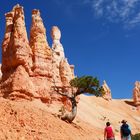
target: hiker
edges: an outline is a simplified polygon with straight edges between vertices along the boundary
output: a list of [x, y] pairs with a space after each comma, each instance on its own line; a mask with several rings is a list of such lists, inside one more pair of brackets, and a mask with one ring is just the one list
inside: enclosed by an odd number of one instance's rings
[[128, 125], [126, 120], [122, 120], [121, 122], [122, 124], [120, 130], [121, 140], [131, 140], [131, 130], [129, 126], [130, 125]]
[[112, 127], [109, 121], [108, 123], [107, 121], [106, 126], [104, 130], [104, 140], [115, 140], [115, 138]]

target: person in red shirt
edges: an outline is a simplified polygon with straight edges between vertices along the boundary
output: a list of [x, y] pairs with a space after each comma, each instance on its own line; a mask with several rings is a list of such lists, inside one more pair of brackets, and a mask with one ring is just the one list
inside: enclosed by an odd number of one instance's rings
[[106, 126], [104, 130], [104, 140], [115, 140], [115, 138], [113, 130], [109, 121], [108, 123], [107, 121]]

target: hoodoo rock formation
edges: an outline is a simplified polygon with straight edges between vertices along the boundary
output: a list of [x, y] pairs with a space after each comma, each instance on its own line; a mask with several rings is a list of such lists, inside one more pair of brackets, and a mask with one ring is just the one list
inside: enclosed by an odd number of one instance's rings
[[46, 39], [46, 30], [43, 24], [43, 22], [40, 16], [40, 14], [39, 10], [36, 10], [36, 9], [32, 11], [32, 22], [30, 34], [30, 46], [32, 50], [33, 54], [32, 58], [33, 62], [33, 66], [32, 68], [34, 75], [41, 76], [52, 77], [52, 51], [48, 44], [47, 40]]
[[24, 18], [24, 14], [23, 7], [16, 5], [10, 13], [9, 11], [6, 15], [5, 13], [6, 19], [6, 29], [4, 38], [2, 46], [2, 69], [3, 77], [6, 77], [7, 73], [11, 73], [17, 66], [21, 65], [25, 68], [28, 73], [30, 73], [32, 65], [32, 59], [31, 57], [32, 53], [27, 36], [27, 35]]
[[61, 43], [60, 44], [61, 33], [58, 27], [54, 26], [52, 29], [51, 34], [53, 42], [52, 49], [49, 46], [46, 35], [46, 30], [43, 23], [42, 19], [41, 19], [39, 10], [33, 10], [32, 15], [32, 23], [30, 33], [30, 40], [28, 41], [24, 18], [24, 14], [23, 7], [17, 4], [10, 13], [5, 14], [6, 18], [6, 27], [5, 34], [2, 46], [2, 79], [0, 84], [1, 92], [1, 96], [4, 96], [5, 98], [9, 98], [13, 99], [22, 98], [30, 99], [35, 98], [39, 98], [47, 102], [55, 98], [55, 100], [60, 100], [62, 96], [54, 96], [55, 90], [51, 87], [56, 86], [64, 87], [62, 86], [70, 86], [69, 82], [74, 76], [74, 66], [69, 64], [65, 56], [63, 47]]
[[59, 29], [57, 28], [59, 27], [53, 26], [51, 31], [51, 35], [53, 42], [52, 46], [53, 54], [53, 74], [54, 84], [58, 86], [62, 86], [62, 84], [60, 74], [60, 62], [65, 58], [64, 51], [62, 44], [60, 43], [61, 33]]
[[133, 98], [134, 104], [138, 107], [140, 107], [140, 82], [138, 81], [136, 81], [135, 84], [135, 86], [133, 90]]
[[108, 101], [112, 99], [111, 91], [107, 84], [105, 80], [103, 82], [102, 88], [103, 87], [105, 93], [103, 97], [104, 99], [108, 100]]

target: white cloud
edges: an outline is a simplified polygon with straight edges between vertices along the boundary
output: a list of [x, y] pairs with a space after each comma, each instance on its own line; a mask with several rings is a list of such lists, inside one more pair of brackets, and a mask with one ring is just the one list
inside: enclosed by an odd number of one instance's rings
[[131, 27], [133, 27], [137, 25], [140, 25], [140, 13], [138, 13], [133, 19], [128, 22]]
[[102, 15], [103, 14], [103, 10], [102, 6], [103, 0], [98, 0], [96, 1], [92, 4], [92, 8], [94, 8], [97, 15]]
[[105, 17], [107, 19], [111, 22], [120, 22], [126, 27], [133, 27], [139, 25], [140, 25], [140, 0], [83, 0], [83, 4], [88, 4], [93, 10], [94, 15], [98, 17]]

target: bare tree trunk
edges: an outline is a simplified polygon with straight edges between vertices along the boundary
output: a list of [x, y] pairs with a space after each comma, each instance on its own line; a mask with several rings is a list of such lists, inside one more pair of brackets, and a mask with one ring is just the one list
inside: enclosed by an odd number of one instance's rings
[[70, 123], [75, 119], [77, 112], [77, 105], [75, 97], [76, 96], [69, 98], [72, 104], [72, 110], [69, 114], [65, 114], [62, 116], [61, 117], [62, 120], [67, 121]]

